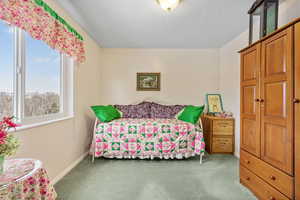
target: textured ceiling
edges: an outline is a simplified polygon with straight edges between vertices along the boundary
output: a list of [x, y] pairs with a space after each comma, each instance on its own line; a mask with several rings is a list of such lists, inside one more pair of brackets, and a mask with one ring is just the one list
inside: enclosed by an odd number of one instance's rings
[[248, 17], [247, 12], [254, 0], [183, 0], [179, 7], [172, 12], [164, 12], [158, 5], [155, 0], [56, 0], [102, 47], [109, 48], [219, 48], [227, 42], [231, 40], [248, 27]]

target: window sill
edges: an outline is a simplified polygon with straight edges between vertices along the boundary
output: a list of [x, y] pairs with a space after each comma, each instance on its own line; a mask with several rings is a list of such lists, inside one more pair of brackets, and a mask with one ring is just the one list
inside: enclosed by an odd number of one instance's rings
[[67, 117], [63, 117], [56, 119], [46, 121], [42, 122], [35, 123], [28, 125], [22, 125], [21, 127], [17, 127], [14, 131], [14, 129], [12, 129], [8, 132], [16, 132], [25, 130], [34, 128], [44, 126], [58, 122], [72, 119], [75, 117], [73, 116], [69, 116]]

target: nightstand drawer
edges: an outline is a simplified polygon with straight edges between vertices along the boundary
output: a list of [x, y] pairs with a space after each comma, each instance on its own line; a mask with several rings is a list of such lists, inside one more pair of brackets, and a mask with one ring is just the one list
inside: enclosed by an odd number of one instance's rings
[[233, 135], [234, 125], [233, 121], [231, 120], [214, 120], [213, 123], [213, 135]]
[[229, 153], [233, 152], [233, 142], [232, 137], [214, 137], [213, 140], [212, 148], [214, 153], [219, 153], [217, 152], [224, 153]]

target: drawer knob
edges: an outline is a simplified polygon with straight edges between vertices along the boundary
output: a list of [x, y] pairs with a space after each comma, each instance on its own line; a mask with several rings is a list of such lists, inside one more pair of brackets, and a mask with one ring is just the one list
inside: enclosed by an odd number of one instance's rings
[[271, 200], [276, 200], [276, 198], [272, 196], [268, 199]]
[[249, 181], [250, 181], [250, 177], [247, 177], [246, 180]]
[[248, 164], [252, 163], [248, 160], [245, 162]]
[[300, 103], [300, 99], [295, 98], [293, 101], [293, 103], [298, 104]]
[[276, 177], [274, 176], [270, 176], [270, 179], [274, 181], [276, 180]]

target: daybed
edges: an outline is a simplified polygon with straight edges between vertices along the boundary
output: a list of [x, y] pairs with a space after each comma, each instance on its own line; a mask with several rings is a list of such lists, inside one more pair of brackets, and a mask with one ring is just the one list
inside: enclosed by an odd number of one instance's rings
[[175, 120], [175, 115], [181, 111], [185, 106], [181, 105], [168, 106], [150, 102], [143, 102], [137, 105], [115, 105], [115, 107], [123, 113], [123, 117], [106, 123], [103, 123], [96, 119], [94, 129], [93, 140], [90, 151], [93, 157], [93, 162], [95, 157], [116, 158], [129, 158], [152, 159], [156, 158], [165, 159], [180, 159], [187, 158], [198, 155], [200, 156], [200, 163], [202, 163], [202, 158], [205, 148], [201, 124], [201, 120], [196, 124], [189, 123], [176, 119]]

